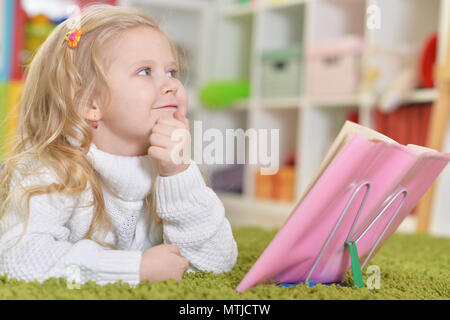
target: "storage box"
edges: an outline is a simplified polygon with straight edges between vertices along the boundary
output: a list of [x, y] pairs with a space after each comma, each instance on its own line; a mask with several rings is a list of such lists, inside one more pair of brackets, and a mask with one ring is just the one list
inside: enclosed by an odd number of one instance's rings
[[277, 199], [283, 201], [290, 202], [294, 201], [295, 179], [295, 174], [296, 170], [294, 166], [284, 166], [280, 167], [278, 173], [274, 175], [273, 188], [272, 194], [274, 199]]
[[255, 197], [263, 199], [271, 199], [288, 202], [292, 202], [294, 200], [295, 192], [295, 174], [296, 170], [294, 166], [283, 166], [279, 168], [277, 173], [273, 175], [262, 175], [258, 169], [255, 175]]
[[300, 92], [301, 54], [301, 47], [297, 45], [281, 49], [265, 51], [262, 55], [262, 97], [287, 97], [298, 96]]
[[362, 39], [353, 36], [349, 36], [338, 40], [310, 46], [306, 51], [306, 83], [306, 92], [308, 96], [337, 96], [356, 94], [359, 90], [361, 74], [361, 60], [363, 48], [363, 44]]
[[256, 198], [265, 199], [271, 199], [273, 195], [273, 175], [262, 175], [258, 169], [255, 175], [255, 185], [254, 194]]
[[224, 169], [216, 171], [211, 174], [211, 188], [216, 191], [232, 192], [237, 193], [243, 193], [243, 183], [244, 169], [244, 165], [240, 164], [236, 164]]

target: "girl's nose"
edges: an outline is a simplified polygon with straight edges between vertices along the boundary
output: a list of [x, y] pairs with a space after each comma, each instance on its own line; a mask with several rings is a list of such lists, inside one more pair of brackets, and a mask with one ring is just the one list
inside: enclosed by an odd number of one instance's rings
[[169, 78], [168, 78], [164, 80], [161, 87], [161, 94], [166, 94], [170, 92], [175, 93], [176, 93], [177, 88], [177, 84], [176, 83], [173, 79]]

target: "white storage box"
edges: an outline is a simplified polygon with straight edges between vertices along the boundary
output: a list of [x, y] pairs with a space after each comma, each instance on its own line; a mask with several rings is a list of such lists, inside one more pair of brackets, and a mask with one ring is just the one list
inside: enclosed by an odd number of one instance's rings
[[308, 96], [316, 97], [325, 96], [338, 96], [356, 94], [359, 90], [361, 75], [361, 60], [363, 49], [363, 42], [361, 38], [351, 36], [329, 42], [313, 45], [308, 48], [306, 54], [306, 73], [306, 92]]
[[298, 96], [300, 92], [301, 53], [301, 46], [296, 45], [287, 48], [265, 51], [262, 55], [262, 70], [263, 74], [262, 83], [262, 97], [287, 97]]

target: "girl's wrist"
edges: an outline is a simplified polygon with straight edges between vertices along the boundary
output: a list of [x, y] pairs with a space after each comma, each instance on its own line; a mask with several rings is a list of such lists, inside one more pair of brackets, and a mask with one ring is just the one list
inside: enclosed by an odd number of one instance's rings
[[178, 169], [174, 171], [169, 173], [165, 173], [161, 172], [158, 174], [162, 177], [166, 177], [175, 175], [184, 171], [188, 169], [191, 163], [189, 163], [181, 165]]

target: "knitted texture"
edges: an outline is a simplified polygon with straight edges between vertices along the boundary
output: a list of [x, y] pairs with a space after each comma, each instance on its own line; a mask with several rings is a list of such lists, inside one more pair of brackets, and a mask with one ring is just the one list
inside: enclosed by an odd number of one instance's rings
[[[75, 208], [93, 201], [89, 183], [85, 191], [76, 196], [56, 195], [36, 195], [30, 198], [30, 215], [27, 223], [25, 214], [26, 202], [15, 201], [0, 222], [0, 275], [7, 273], [8, 277], [28, 281], [36, 280], [41, 282], [52, 277], [85, 283], [91, 280], [102, 285], [120, 280], [136, 286], [139, 282], [139, 274], [142, 252], [155, 245], [172, 243], [179, 246], [181, 254], [191, 263], [188, 272], [211, 271], [218, 273], [232, 270], [237, 258], [237, 246], [222, 203], [213, 190], [206, 185], [196, 163], [192, 161], [186, 170], [175, 175], [166, 177], [159, 176], [153, 159], [148, 156], [131, 157], [114, 155], [100, 150], [92, 143], [88, 155], [101, 181], [106, 210], [112, 222], [112, 229], [104, 240], [117, 246], [117, 251], [104, 247], [91, 240], [84, 239], [93, 218], [93, 207]], [[12, 187], [23, 187], [58, 182], [48, 169], [44, 168], [41, 175], [22, 178], [18, 176], [11, 183]], [[157, 202], [157, 213], [162, 220], [162, 224], [156, 225], [144, 201], [154, 182]], [[23, 237], [18, 241], [26, 225], [26, 231]]]

